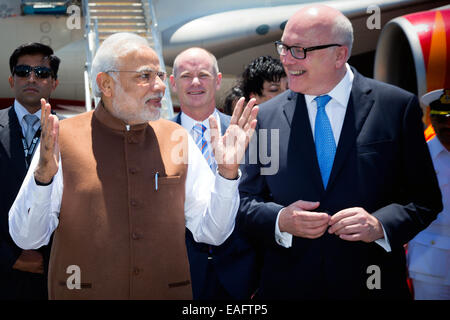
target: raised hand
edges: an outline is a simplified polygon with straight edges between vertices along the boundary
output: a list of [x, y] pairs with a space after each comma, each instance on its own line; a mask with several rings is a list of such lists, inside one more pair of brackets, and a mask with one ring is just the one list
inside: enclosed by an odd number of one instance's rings
[[232, 116], [229, 127], [223, 136], [220, 136], [216, 119], [212, 116], [209, 117], [211, 136], [211, 142], [215, 159], [218, 165], [218, 171], [224, 178], [231, 179], [235, 179], [238, 175], [239, 164], [243, 156], [256, 127], [257, 122], [256, 118], [259, 108], [255, 105], [256, 99], [251, 99], [244, 108], [245, 99], [242, 96], [237, 103]]
[[47, 103], [45, 99], [41, 99], [41, 129], [40, 152], [39, 162], [34, 173], [35, 179], [40, 182], [45, 184], [50, 182], [55, 174], [57, 173], [59, 165], [59, 146], [58, 142], [59, 128], [59, 122], [57, 117], [51, 114], [51, 107], [49, 103]]

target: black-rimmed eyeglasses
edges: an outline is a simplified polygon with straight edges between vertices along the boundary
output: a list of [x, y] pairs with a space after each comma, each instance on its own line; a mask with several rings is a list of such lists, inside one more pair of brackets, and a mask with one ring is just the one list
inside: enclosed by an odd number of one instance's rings
[[339, 46], [343, 46], [339, 44], [329, 44], [310, 47], [304, 48], [305, 47], [293, 46], [289, 46], [285, 44], [284, 44], [280, 41], [276, 41], [275, 44], [276, 49], [279, 55], [283, 56], [286, 55], [288, 50], [290, 51], [292, 56], [297, 59], [305, 59], [306, 57], [306, 52], [311, 51], [323, 49], [335, 46], [341, 47]]
[[53, 75], [53, 73], [51, 69], [44, 66], [37, 66], [33, 67], [28, 65], [16, 65], [13, 70], [13, 75], [15, 75], [22, 78], [28, 78], [31, 74], [31, 72], [34, 72], [36, 77], [40, 79], [46, 79]]

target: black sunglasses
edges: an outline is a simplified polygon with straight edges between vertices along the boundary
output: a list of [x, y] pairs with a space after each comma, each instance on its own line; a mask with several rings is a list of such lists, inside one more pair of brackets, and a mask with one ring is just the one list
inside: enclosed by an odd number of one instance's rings
[[13, 74], [17, 75], [17, 76], [22, 78], [26, 78], [30, 76], [32, 71], [35, 73], [36, 77], [40, 79], [44, 79], [48, 78], [53, 75], [53, 73], [51, 69], [43, 66], [40, 66], [32, 67], [28, 65], [16, 65], [13, 70]]
[[289, 46], [285, 44], [284, 44], [280, 41], [275, 41], [275, 46], [278, 53], [278, 54], [282, 55], [286, 55], [288, 50], [290, 51], [292, 56], [297, 59], [305, 59], [306, 57], [306, 53], [310, 51], [319, 50], [335, 46], [341, 47], [343, 45], [337, 44], [330, 44], [322, 45], [311, 47], [303, 48], [305, 47], [293, 46]]

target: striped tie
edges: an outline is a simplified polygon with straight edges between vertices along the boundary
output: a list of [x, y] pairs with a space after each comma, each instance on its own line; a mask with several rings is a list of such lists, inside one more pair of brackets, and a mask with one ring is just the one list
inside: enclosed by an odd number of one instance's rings
[[325, 105], [331, 100], [331, 96], [326, 95], [315, 97], [317, 104], [317, 113], [315, 121], [315, 142], [317, 157], [324, 187], [326, 189], [329, 178], [332, 168], [336, 151], [336, 146], [331, 125], [328, 117], [325, 111]]
[[195, 124], [192, 130], [193, 130], [193, 134], [194, 140], [202, 153], [208, 164], [213, 172], [215, 172], [216, 168], [216, 163], [212, 154], [210, 150], [209, 151], [208, 143], [205, 137], [205, 133], [207, 129], [203, 124], [199, 123], [198, 123], [196, 124]]

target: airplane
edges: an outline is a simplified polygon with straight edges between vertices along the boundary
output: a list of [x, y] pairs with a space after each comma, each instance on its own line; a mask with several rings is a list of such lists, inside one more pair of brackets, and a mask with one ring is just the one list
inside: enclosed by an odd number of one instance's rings
[[[450, 69], [444, 62], [449, 61], [450, 39], [448, 8], [434, 9], [448, 5], [450, 1], [406, 0], [343, 0], [331, 1], [297, 0], [245, 0], [209, 1], [193, 0], [189, 1], [175, 0], [121, 0], [117, 1], [93, 0], [60, 0], [54, 1], [0, 0], [1, 56], [5, 57], [0, 63], [0, 75], [3, 80], [0, 90], [0, 108], [12, 105], [13, 98], [7, 80], [10, 73], [7, 59], [15, 48], [22, 43], [36, 41], [50, 45], [62, 60], [59, 73], [59, 85], [51, 99], [52, 104], [62, 114], [69, 116], [88, 110], [94, 106], [89, 88], [88, 68], [96, 47], [107, 35], [121, 31], [135, 32], [148, 38], [160, 56], [162, 67], [170, 73], [173, 60], [177, 54], [188, 47], [199, 46], [211, 51], [218, 59], [219, 68], [223, 75], [222, 87], [217, 98], [218, 106], [249, 62], [260, 55], [277, 56], [273, 42], [280, 39], [285, 25], [290, 16], [302, 6], [316, 2], [327, 4], [340, 10], [353, 22], [355, 42], [349, 63], [357, 68], [363, 74], [404, 87], [416, 94], [427, 93], [426, 77], [431, 78], [430, 74], [443, 73], [438, 68]], [[434, 42], [433, 50], [424, 48], [416, 41], [420, 37], [432, 39], [435, 25], [439, 25], [440, 47]], [[176, 96], [166, 95], [168, 102], [162, 115], [167, 118], [172, 116], [178, 105]], [[432, 61], [438, 59], [427, 74], [423, 61], [430, 61], [425, 55], [433, 53]], [[436, 85], [448, 85], [449, 71], [439, 76]], [[407, 18], [418, 14], [429, 18], [423, 18]], [[438, 21], [436, 11], [443, 17]], [[424, 36], [424, 29], [429, 33]]]

